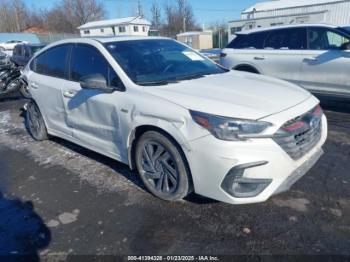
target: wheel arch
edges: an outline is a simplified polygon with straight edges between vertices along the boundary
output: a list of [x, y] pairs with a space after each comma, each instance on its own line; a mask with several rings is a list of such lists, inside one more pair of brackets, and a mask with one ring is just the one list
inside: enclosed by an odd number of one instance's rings
[[34, 103], [37, 107], [39, 110], [40, 114], [41, 114], [44, 121], [45, 127], [48, 128], [46, 116], [43, 114], [41, 108], [40, 108], [38, 103], [34, 100], [36, 99], [31, 98], [30, 97], [28, 102], [26, 102], [26, 103], [23, 107], [26, 111], [27, 109], [27, 107], [29, 103]]
[[[257, 67], [247, 63], [243, 63], [243, 64], [236, 65], [236, 66], [232, 68], [233, 70], [249, 72], [259, 74], [261, 74], [260, 70]], [[241, 70], [244, 69], [246, 70]]]
[[[134, 128], [131, 132], [128, 139], [128, 160], [129, 166], [131, 170], [135, 170], [136, 169], [135, 158], [135, 151], [137, 143], [141, 136], [145, 133], [149, 131], [153, 131], [161, 133], [163, 135], [173, 142], [175, 145], [179, 150], [185, 162], [185, 164], [189, 171], [191, 173], [189, 164], [186, 156], [185, 151], [189, 149], [187, 145], [184, 145], [184, 141], [178, 141], [179, 137], [179, 136], [172, 134], [164, 129], [158, 126], [145, 124], [146, 125], [141, 125]], [[191, 178], [192, 180], [192, 175]]]

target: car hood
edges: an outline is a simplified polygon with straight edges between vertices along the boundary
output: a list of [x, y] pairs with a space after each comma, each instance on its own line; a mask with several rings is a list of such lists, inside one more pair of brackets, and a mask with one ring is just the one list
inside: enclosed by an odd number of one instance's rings
[[216, 115], [246, 119], [258, 119], [281, 112], [294, 106], [304, 101], [312, 95], [305, 90], [293, 84], [273, 78], [254, 74], [235, 71], [232, 71], [224, 74], [211, 75], [201, 78], [174, 83], [163, 86], [149, 86], [145, 87], [145, 91], [151, 94], [165, 99], [188, 109]]

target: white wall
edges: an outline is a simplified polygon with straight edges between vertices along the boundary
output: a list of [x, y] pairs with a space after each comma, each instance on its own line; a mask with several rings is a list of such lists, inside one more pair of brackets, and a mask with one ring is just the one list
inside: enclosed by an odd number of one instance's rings
[[[147, 25], [137, 25], [129, 24], [127, 25], [118, 25], [114, 26], [115, 34], [123, 36], [123, 35], [127, 36], [131, 35], [144, 36], [148, 36], [148, 31], [149, 33], [150, 27]], [[84, 33], [87, 30], [80, 30], [80, 33], [82, 37], [93, 36], [112, 36], [114, 35], [112, 27], [108, 27], [106, 28], [99, 28], [89, 29], [89, 34]], [[125, 27], [125, 32], [121, 32], [119, 31], [119, 27]], [[138, 32], [134, 32], [134, 26], [138, 26]], [[143, 27], [145, 27], [145, 31], [143, 31]], [[103, 31], [105, 32], [101, 32], [101, 29], [105, 30]]]

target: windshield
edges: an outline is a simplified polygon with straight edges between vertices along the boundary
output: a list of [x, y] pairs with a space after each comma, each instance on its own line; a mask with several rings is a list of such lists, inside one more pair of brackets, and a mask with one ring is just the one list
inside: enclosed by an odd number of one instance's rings
[[153, 39], [151, 40], [142, 40], [120, 41], [105, 44], [106, 48], [122, 68], [132, 81], [140, 85], [165, 84], [182, 80], [196, 78], [211, 74], [219, 74], [227, 71], [210, 60], [198, 54], [189, 48], [175, 41], [166, 39]]

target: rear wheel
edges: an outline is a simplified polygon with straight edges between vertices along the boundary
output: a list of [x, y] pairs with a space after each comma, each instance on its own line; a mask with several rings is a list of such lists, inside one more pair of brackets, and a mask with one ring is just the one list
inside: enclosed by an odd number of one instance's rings
[[135, 154], [136, 165], [140, 176], [147, 189], [156, 196], [164, 200], [171, 201], [181, 200], [189, 194], [191, 185], [190, 175], [180, 148], [168, 137], [156, 131], [149, 131], [141, 136], [137, 144]]
[[23, 97], [28, 99], [31, 98], [31, 95], [29, 91], [28, 86], [26, 83], [22, 82], [20, 89], [19, 88], [20, 93]]
[[26, 111], [26, 126], [28, 131], [32, 137], [36, 140], [40, 141], [47, 140], [48, 138], [47, 130], [45, 124], [44, 120], [40, 111], [36, 104], [34, 102], [30, 102], [27, 104]]

